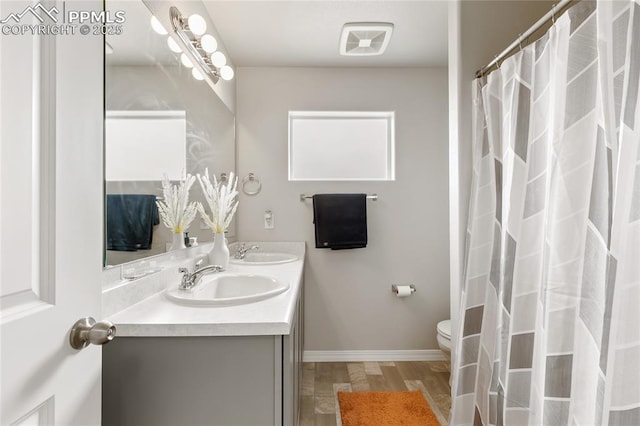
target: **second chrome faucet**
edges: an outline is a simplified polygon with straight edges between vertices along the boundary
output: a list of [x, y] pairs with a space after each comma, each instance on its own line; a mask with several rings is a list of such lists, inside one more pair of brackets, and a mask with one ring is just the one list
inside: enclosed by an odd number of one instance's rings
[[234, 256], [235, 259], [244, 259], [248, 251], [252, 250], [256, 250], [259, 249], [259, 245], [253, 245], [247, 248], [245, 243], [241, 243], [236, 252]]

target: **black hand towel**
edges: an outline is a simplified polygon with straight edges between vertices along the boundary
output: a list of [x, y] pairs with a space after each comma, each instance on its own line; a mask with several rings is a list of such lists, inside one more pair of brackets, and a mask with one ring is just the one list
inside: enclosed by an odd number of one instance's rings
[[367, 247], [367, 239], [366, 194], [319, 194], [313, 196], [313, 201], [315, 232], [316, 248], [347, 249]]
[[126, 251], [147, 250], [151, 248], [154, 225], [159, 224], [159, 217], [155, 195], [129, 194], [107, 194], [107, 250]]

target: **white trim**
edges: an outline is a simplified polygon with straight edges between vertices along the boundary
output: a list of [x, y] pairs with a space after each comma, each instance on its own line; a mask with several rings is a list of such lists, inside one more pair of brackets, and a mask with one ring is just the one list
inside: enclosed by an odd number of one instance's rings
[[155, 119], [153, 120], [162, 119], [186, 119], [186, 110], [107, 110], [105, 113], [105, 119]]
[[461, 25], [461, 0], [449, 2], [448, 21], [448, 34], [449, 46], [448, 50], [449, 66], [448, 70], [449, 86], [449, 200], [449, 252], [450, 314], [452, 333], [452, 352], [455, 357], [460, 298], [461, 294], [461, 274], [464, 255], [464, 245], [461, 241], [460, 236], [461, 232], [466, 232], [460, 225], [461, 210], [460, 201], [460, 134], [462, 125], [461, 116], [463, 107], [461, 94], [462, 88]]
[[303, 362], [349, 362], [372, 361], [445, 361], [448, 359], [440, 349], [431, 349], [429, 350], [365, 350], [343, 351], [303, 351]]
[[24, 415], [18, 420], [14, 424], [18, 425], [21, 424], [36, 424], [40, 425], [53, 424], [55, 420], [54, 409], [55, 411], [55, 396], [51, 396], [51, 397]]

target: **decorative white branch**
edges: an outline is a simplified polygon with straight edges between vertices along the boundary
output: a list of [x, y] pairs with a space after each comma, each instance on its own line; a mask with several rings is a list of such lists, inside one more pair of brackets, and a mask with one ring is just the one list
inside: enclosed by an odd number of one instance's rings
[[169, 179], [165, 173], [162, 182], [163, 194], [164, 200], [158, 200], [156, 201], [161, 219], [164, 225], [175, 233], [182, 233], [187, 230], [195, 217], [200, 203], [196, 202], [189, 203], [189, 190], [195, 181], [196, 177], [187, 173], [185, 179], [181, 180], [177, 186], [170, 184]]
[[208, 216], [202, 204], [198, 204], [198, 210], [206, 225], [215, 233], [223, 233], [228, 227], [236, 211], [238, 204], [236, 198], [238, 194], [237, 189], [237, 178], [231, 171], [226, 184], [219, 180], [213, 174], [213, 184], [209, 177], [208, 169], [206, 169], [204, 177], [198, 174], [197, 178], [200, 184], [211, 213], [211, 217]]

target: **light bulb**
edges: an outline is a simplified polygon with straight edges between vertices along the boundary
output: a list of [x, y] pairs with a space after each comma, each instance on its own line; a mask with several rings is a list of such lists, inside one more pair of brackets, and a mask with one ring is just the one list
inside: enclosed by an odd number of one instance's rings
[[182, 53], [181, 57], [181, 61], [184, 66], [189, 68], [193, 68], [193, 64], [190, 59], [189, 59], [185, 53]]
[[194, 67], [192, 70], [192, 75], [194, 79], [199, 80], [199, 81], [204, 80], [204, 77], [199, 70]]
[[194, 34], [199, 36], [203, 35], [206, 31], [207, 25], [205, 19], [199, 15], [195, 14], [188, 17], [188, 22], [189, 30]]
[[160, 22], [155, 16], [151, 16], [151, 26], [155, 32], [161, 35], [167, 35], [168, 33], [161, 23]]
[[178, 44], [177, 44], [173, 38], [169, 36], [167, 40], [167, 43], [170, 50], [176, 53], [180, 53], [183, 51], [182, 50]]
[[220, 69], [220, 75], [223, 80], [229, 80], [233, 79], [234, 75], [234, 71], [233, 70], [230, 66], [226, 65]]
[[216, 51], [217, 47], [217, 43], [216, 39], [212, 36], [208, 34], [206, 34], [201, 38], [200, 42], [203, 49], [204, 50], [208, 53], [212, 53]]
[[215, 67], [220, 68], [226, 65], [226, 59], [225, 55], [221, 52], [219, 51], [215, 51], [217, 52], [212, 53], [211, 58], [212, 63]]

